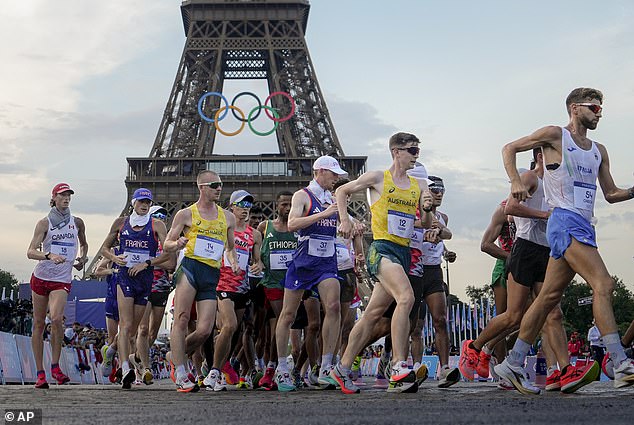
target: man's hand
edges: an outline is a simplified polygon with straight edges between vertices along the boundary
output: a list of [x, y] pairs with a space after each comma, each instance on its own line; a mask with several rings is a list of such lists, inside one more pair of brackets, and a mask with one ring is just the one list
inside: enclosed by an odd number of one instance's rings
[[135, 276], [139, 273], [147, 269], [150, 266], [146, 263], [145, 262], [137, 264], [128, 270], [128, 275], [131, 276]]
[[177, 251], [182, 249], [185, 248], [185, 247], [189, 241], [187, 238], [181, 236], [176, 242]]
[[259, 275], [262, 271], [264, 267], [262, 262], [261, 261], [253, 264], [249, 267], [251, 273], [255, 275]]
[[345, 239], [349, 239], [352, 237], [353, 231], [353, 225], [350, 219], [348, 218], [340, 218], [341, 222], [339, 227], [339, 231]]
[[441, 229], [437, 228], [433, 228], [426, 231], [424, 234], [423, 240], [430, 243], [435, 244], [439, 243], [441, 241], [440, 236]]
[[75, 259], [75, 264], [72, 266], [79, 271], [81, 271], [82, 270], [84, 265], [88, 262], [88, 258], [86, 257], [80, 257]]
[[114, 263], [120, 266], [126, 266], [127, 264], [127, 255], [125, 254], [119, 254], [121, 255], [114, 256], [112, 260], [113, 262]]
[[431, 193], [427, 190], [425, 190], [422, 195], [422, 199], [423, 203], [421, 207], [422, 207], [423, 210], [427, 212], [431, 211], [431, 210], [433, 206], [433, 199]]
[[455, 262], [455, 261], [457, 257], [456, 253], [452, 251], [445, 251], [443, 255], [445, 260], [451, 263]]
[[527, 189], [520, 179], [511, 183], [511, 195], [520, 202], [521, 202], [531, 197]]

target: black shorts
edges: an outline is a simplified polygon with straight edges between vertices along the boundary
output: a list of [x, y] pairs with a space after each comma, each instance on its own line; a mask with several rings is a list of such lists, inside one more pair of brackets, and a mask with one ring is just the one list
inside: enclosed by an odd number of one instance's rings
[[219, 301], [227, 299], [233, 301], [234, 305], [234, 310], [244, 309], [251, 304], [251, 300], [248, 295], [249, 294], [221, 291], [216, 294]]
[[[418, 316], [421, 304], [423, 287], [423, 278], [416, 276], [408, 275], [410, 283], [412, 287], [414, 294], [414, 304], [410, 312], [409, 316], [410, 320], [415, 320]], [[394, 311], [396, 307], [396, 303], [394, 300], [383, 315], [383, 317], [392, 318]]]
[[442, 292], [446, 292], [446, 285], [443, 280], [443, 276], [442, 269], [440, 265], [423, 265], [422, 292], [422, 296], [423, 298], [434, 293]]
[[264, 307], [265, 303], [266, 297], [264, 290], [264, 287], [261, 285], [257, 285], [251, 289], [248, 293], [249, 296], [256, 307]]
[[166, 307], [168, 299], [170, 293], [168, 292], [151, 292], [148, 301], [153, 307]]
[[338, 272], [340, 283], [340, 303], [350, 303], [354, 298], [357, 283], [355, 274], [353, 269], [348, 269], [346, 270], [339, 270]]
[[307, 327], [308, 325], [308, 319], [306, 310], [303, 302], [301, 302], [298, 308], [295, 320], [291, 326], [291, 329], [303, 329]]
[[529, 287], [533, 287], [535, 283], [544, 281], [547, 266], [549, 258], [550, 248], [532, 242], [521, 238], [517, 238], [513, 245], [507, 265], [507, 270], [512, 276], [514, 281], [523, 286]]

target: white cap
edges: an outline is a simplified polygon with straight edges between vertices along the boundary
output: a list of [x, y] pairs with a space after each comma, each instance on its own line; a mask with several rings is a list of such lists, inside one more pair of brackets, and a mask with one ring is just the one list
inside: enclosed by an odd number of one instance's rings
[[340, 167], [338, 161], [334, 158], [328, 155], [324, 155], [316, 159], [313, 164], [313, 170], [317, 170], [324, 169], [331, 171], [339, 175], [347, 175], [348, 173]]
[[407, 174], [412, 177], [418, 180], [424, 180], [428, 186], [434, 182], [428, 178], [428, 173], [425, 166], [421, 162], [416, 162], [414, 168], [407, 170]]

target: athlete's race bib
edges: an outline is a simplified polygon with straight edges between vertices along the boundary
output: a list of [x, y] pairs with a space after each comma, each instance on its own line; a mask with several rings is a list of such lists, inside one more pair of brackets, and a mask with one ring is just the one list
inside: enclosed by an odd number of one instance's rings
[[309, 237], [308, 250], [308, 255], [316, 257], [332, 257], [335, 253], [335, 241], [333, 237], [324, 235], [312, 235]]
[[410, 248], [417, 249], [422, 252], [423, 242], [423, 234], [424, 236], [423, 230], [415, 227], [410, 240]]
[[203, 258], [218, 261], [222, 258], [224, 247], [224, 243], [220, 240], [210, 237], [201, 235], [197, 235], [194, 250], [194, 255]]
[[594, 207], [595, 198], [597, 186], [594, 184], [575, 181], [574, 184], [574, 206], [579, 209], [588, 210], [592, 211]]
[[352, 263], [351, 254], [350, 256], [350, 251], [345, 244], [341, 243], [336, 243], [337, 262], [339, 265], [350, 264]]
[[388, 210], [387, 222], [388, 228], [388, 233], [399, 237], [411, 239], [414, 228], [415, 215], [413, 215], [398, 211], [392, 210]]
[[[238, 263], [240, 270], [245, 271], [247, 270], [249, 259], [249, 252], [241, 248], [236, 247], [235, 251], [237, 255]], [[224, 265], [230, 268], [231, 264], [227, 253], [225, 250], [224, 257]]]
[[65, 257], [67, 260], [70, 253], [71, 254], [74, 244], [70, 242], [53, 241], [51, 244], [50, 252], [53, 254]]
[[124, 253], [126, 256], [127, 263], [126, 265], [129, 269], [137, 265], [145, 262], [150, 259], [149, 250], [133, 249], [127, 249]]
[[423, 246], [423, 254], [427, 257], [439, 258], [442, 256], [444, 249], [444, 244], [442, 243], [435, 244], [431, 243], [425, 243]]
[[291, 261], [294, 250], [271, 250], [270, 255], [270, 270], [287, 270], [287, 263]]

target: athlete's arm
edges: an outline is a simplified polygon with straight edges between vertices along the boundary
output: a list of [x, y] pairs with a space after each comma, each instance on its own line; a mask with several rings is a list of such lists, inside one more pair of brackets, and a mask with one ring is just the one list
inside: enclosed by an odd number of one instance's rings
[[167, 234], [163, 248], [165, 252], [176, 252], [184, 248], [188, 244], [188, 239], [181, 235], [186, 227], [191, 225], [191, 210], [187, 208], [179, 211], [175, 215], [170, 229]]
[[421, 218], [420, 220], [422, 228], [431, 228], [433, 223], [434, 217], [432, 210], [433, 203], [433, 199], [426, 182], [423, 180], [417, 180], [420, 190], [420, 195], [419, 202]]
[[250, 267], [250, 272], [256, 275], [260, 273], [263, 269], [263, 264], [261, 260], [261, 254], [260, 252], [262, 244], [262, 234], [258, 230], [254, 230], [253, 233], [254, 244], [252, 248], [253, 263]]
[[97, 266], [95, 270], [94, 275], [98, 277], [103, 277], [114, 274], [114, 269], [111, 267], [112, 263], [111, 261], [104, 257], [100, 261]]
[[602, 160], [599, 169], [598, 178], [605, 200], [610, 203], [620, 202], [634, 198], [634, 187], [627, 189], [618, 188], [615, 184], [612, 176], [610, 170], [609, 158], [607, 150], [603, 145], [597, 143], [597, 146], [601, 154]]
[[561, 128], [556, 126], [548, 126], [537, 130], [530, 135], [521, 138], [507, 144], [503, 147], [502, 152], [504, 167], [511, 181], [511, 196], [521, 201], [530, 197], [527, 189], [522, 183], [516, 164], [516, 153], [527, 151], [538, 147], [555, 148], [554, 144], [561, 139]]
[[492, 216], [491, 221], [484, 233], [481, 242], [481, 251], [486, 253], [497, 259], [506, 260], [509, 254], [494, 243], [500, 234], [503, 226], [506, 221], [506, 217], [502, 205], [499, 205], [494, 212]]
[[324, 210], [316, 214], [305, 216], [304, 213], [310, 207], [310, 201], [309, 196], [303, 189], [295, 192], [291, 201], [291, 207], [288, 219], [288, 231], [295, 231], [306, 228], [322, 219], [327, 218], [337, 213], [337, 204], [331, 204]]
[[[547, 219], [550, 215], [550, 211], [544, 211], [530, 208], [515, 198], [510, 193], [504, 211], [505, 214], [519, 217], [542, 219]], [[532, 172], [526, 172], [521, 175], [522, 184], [527, 188], [529, 195], [531, 195], [538, 189], [538, 177]]]
[[74, 267], [78, 270], [82, 270], [84, 265], [88, 262], [87, 253], [88, 255], [88, 245], [86, 237], [85, 229], [85, 225], [82, 219], [78, 217], [74, 217], [78, 232], [78, 238], [80, 250], [79, 253], [79, 257], [75, 261]]
[[[46, 235], [47, 230], [48, 226], [48, 221], [46, 218], [39, 220], [35, 227], [34, 234], [27, 251], [27, 258], [37, 260], [46, 260], [45, 253], [39, 249]], [[52, 256], [56, 254], [50, 254], [49, 258], [53, 260]]]
[[227, 252], [227, 259], [228, 257], [231, 264], [231, 269], [235, 275], [236, 274], [240, 273], [240, 265], [238, 262], [238, 255], [236, 252], [236, 241], [235, 237], [234, 230], [236, 226], [236, 216], [230, 211], [224, 209], [227, 222], [227, 245], [225, 249]]
[[363, 241], [363, 237], [359, 234], [355, 234], [352, 240], [352, 244], [355, 254], [355, 266], [359, 269], [365, 263], [365, 259]]
[[374, 188], [377, 192], [381, 193], [382, 187], [378, 187], [383, 183], [383, 173], [379, 171], [372, 171], [370, 172], [366, 172], [357, 179], [349, 182], [339, 187], [335, 192], [336, 200], [336, 204], [339, 212], [340, 224], [339, 231], [346, 240], [352, 236], [353, 228], [352, 223], [347, 213], [348, 197], [354, 193], [370, 188]]
[[439, 231], [438, 237], [442, 240], [449, 240], [451, 239], [453, 235], [451, 231], [447, 226], [448, 222], [448, 217], [445, 213], [439, 212], [439, 213], [442, 217], [445, 223], [444, 225], [442, 222], [438, 221]]
[[125, 217], [118, 217], [113, 223], [110, 230], [103, 243], [99, 251], [102, 256], [106, 258], [120, 266], [126, 266], [127, 262], [126, 257], [124, 253], [120, 253], [119, 255], [115, 255], [110, 249], [111, 247], [115, 246], [120, 228], [125, 221]]

